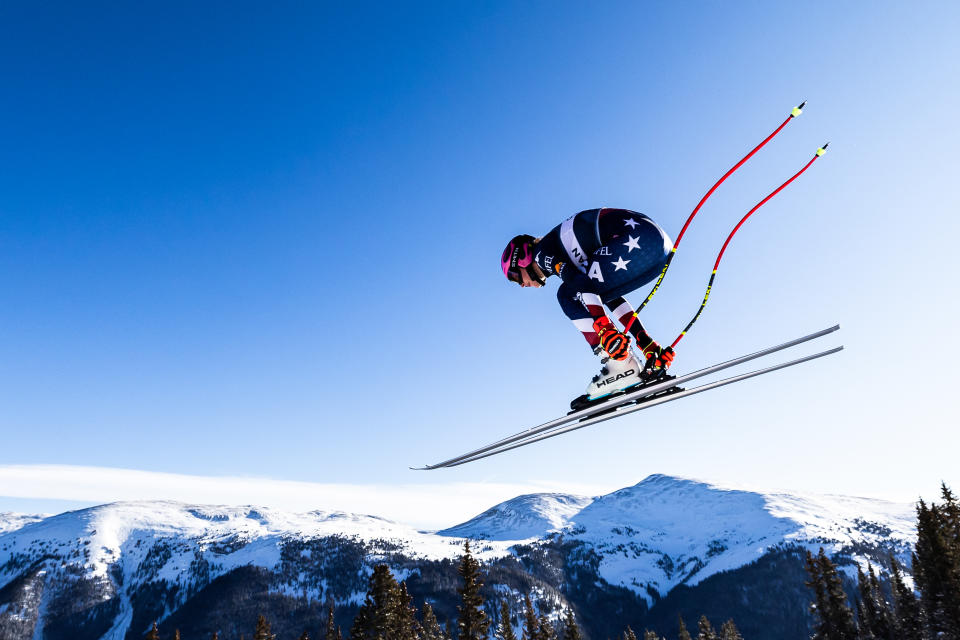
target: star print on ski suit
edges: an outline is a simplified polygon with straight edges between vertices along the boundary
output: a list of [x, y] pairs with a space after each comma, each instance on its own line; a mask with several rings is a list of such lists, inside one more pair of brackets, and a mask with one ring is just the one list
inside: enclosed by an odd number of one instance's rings
[[[658, 275], [672, 247], [672, 241], [654, 221], [644, 214], [622, 209], [601, 208], [583, 211], [569, 218], [546, 234], [537, 245], [534, 258], [545, 275], [558, 275], [562, 281], [557, 294], [562, 309], [593, 348], [599, 344], [599, 339], [593, 329], [593, 321], [604, 315], [604, 304], [612, 311], [613, 317], [625, 323], [634, 312], [624, 295], [654, 280]], [[630, 328], [641, 350], [654, 345], [639, 321], [635, 321]]]

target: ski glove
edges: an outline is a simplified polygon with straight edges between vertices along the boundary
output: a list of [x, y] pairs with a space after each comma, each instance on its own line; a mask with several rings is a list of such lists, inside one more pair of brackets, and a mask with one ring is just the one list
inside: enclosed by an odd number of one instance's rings
[[610, 357], [615, 360], [624, 360], [630, 355], [630, 349], [629, 336], [617, 330], [606, 316], [602, 316], [594, 320], [593, 327], [600, 340], [600, 344]]
[[672, 365], [675, 355], [672, 347], [662, 348], [654, 364], [658, 368], [667, 369]]
[[646, 363], [644, 369], [649, 374], [658, 374], [666, 371], [672, 365], [675, 355], [675, 353], [671, 347], [662, 348], [657, 345], [655, 348], [646, 350], [644, 352], [647, 357]]

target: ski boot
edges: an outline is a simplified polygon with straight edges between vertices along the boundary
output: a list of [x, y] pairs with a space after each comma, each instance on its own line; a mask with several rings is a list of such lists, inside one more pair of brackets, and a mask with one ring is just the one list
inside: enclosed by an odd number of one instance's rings
[[[614, 360], [604, 354], [601, 360], [601, 372], [593, 377], [584, 394], [574, 399], [570, 404], [572, 410], [576, 411], [599, 402], [643, 382], [644, 365], [640, 363], [631, 349], [628, 356], [622, 360]], [[602, 349], [597, 355], [603, 354]]]

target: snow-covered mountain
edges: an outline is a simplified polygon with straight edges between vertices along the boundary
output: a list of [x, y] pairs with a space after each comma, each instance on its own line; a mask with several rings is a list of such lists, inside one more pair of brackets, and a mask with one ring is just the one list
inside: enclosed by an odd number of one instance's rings
[[13, 530], [18, 529], [29, 523], [40, 521], [49, 516], [46, 515], [23, 514], [8, 512], [0, 512], [0, 535]]
[[440, 531], [437, 535], [492, 540], [519, 540], [544, 537], [567, 527], [574, 516], [592, 502], [591, 498], [567, 494], [549, 493], [522, 495], [495, 506], [465, 523]]
[[855, 559], [866, 562], [869, 556], [853, 550], [889, 544], [906, 550], [913, 540], [915, 527], [914, 505], [842, 496], [753, 492], [662, 475], [651, 475], [639, 484], [596, 498], [554, 493], [524, 495], [499, 504], [465, 523], [438, 532], [442, 535], [497, 541], [519, 540], [559, 535], [591, 545], [602, 554], [600, 575], [608, 582], [646, 593], [653, 589], [663, 596], [678, 584], [693, 585], [718, 572], [733, 569], [753, 561], [773, 547], [795, 543], [815, 550], [821, 545], [835, 552], [850, 551]]
[[[290, 513], [266, 508], [186, 505], [172, 502], [115, 503], [44, 518], [0, 516], [0, 639], [139, 638], [154, 618], [187, 629], [231, 632], [230, 621], [248, 609], [224, 609], [223, 599], [299, 609], [306, 625], [324, 601], [334, 601], [347, 617], [361, 600], [372, 565], [386, 561], [417, 597], [431, 599], [440, 613], [454, 606], [455, 565], [465, 537], [481, 541], [473, 549], [499, 582], [491, 593], [517, 601], [531, 591], [544, 607], [575, 608], [591, 627], [591, 612], [608, 605], [647, 619], [672, 598], [714, 580], [728, 580], [738, 572], [753, 571], [772, 556], [795, 565], [802, 549], [826, 548], [842, 563], [884, 563], [891, 552], [907, 564], [915, 526], [913, 505], [850, 497], [755, 492], [656, 474], [631, 487], [597, 498], [560, 494], [527, 494], [499, 504], [467, 522], [432, 534], [373, 516], [331, 512]], [[607, 632], [600, 615], [591, 630], [599, 637]]]

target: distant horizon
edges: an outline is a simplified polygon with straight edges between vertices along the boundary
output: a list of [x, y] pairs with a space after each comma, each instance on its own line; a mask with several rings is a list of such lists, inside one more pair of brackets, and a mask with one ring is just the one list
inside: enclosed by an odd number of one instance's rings
[[[477, 483], [381, 485], [304, 483], [257, 477], [190, 476], [125, 469], [38, 465], [0, 465], [0, 513], [53, 516], [72, 511], [123, 502], [169, 502], [195, 506], [260, 507], [298, 513], [317, 511], [341, 512], [382, 517], [423, 529], [443, 529], [465, 522], [501, 503], [528, 494], [561, 494], [595, 498], [637, 485], [654, 477], [663, 477], [694, 482], [722, 489], [773, 495], [780, 494], [868, 499], [902, 505], [913, 505], [919, 497], [934, 501], [939, 498], [939, 487], [912, 499], [902, 496], [849, 494], [751, 485], [662, 473], [651, 473], [631, 484], [614, 487], [573, 486], [567, 489], [549, 484], [509, 485]], [[19, 491], [23, 495], [8, 496], [16, 487], [28, 487], [32, 489]], [[59, 504], [58, 511], [43, 510], [43, 504]], [[73, 487], [53, 496], [64, 484]], [[243, 500], [244, 495], [259, 497], [254, 500]], [[102, 495], [99, 499], [80, 497]]]

